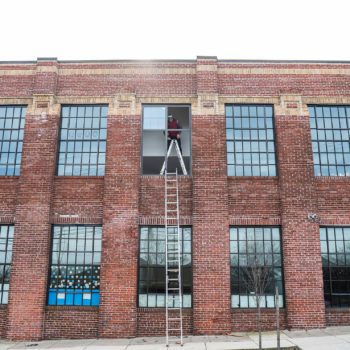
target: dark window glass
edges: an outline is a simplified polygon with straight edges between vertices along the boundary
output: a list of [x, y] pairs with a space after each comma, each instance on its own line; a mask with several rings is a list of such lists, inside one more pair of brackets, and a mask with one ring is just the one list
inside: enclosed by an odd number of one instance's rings
[[264, 105], [226, 105], [226, 128], [227, 150], [227, 162], [228, 176], [276, 176], [276, 162], [274, 140], [273, 107]]
[[104, 105], [88, 105], [84, 106], [62, 106], [61, 117], [61, 125], [60, 140], [57, 171], [58, 175], [73, 176], [103, 176], [105, 169], [106, 136], [107, 122], [108, 106]]
[[279, 300], [280, 307], [283, 307], [283, 280], [282, 257], [280, 234], [280, 229], [277, 227], [230, 227], [230, 255], [231, 277], [231, 308], [252, 308], [256, 307], [256, 300], [254, 294], [254, 290], [248, 280], [248, 277], [251, 270], [250, 266], [264, 266], [267, 268], [268, 276], [265, 292], [261, 299], [261, 307], [270, 308], [275, 307], [275, 288], [278, 287], [280, 297]]
[[350, 227], [321, 227], [320, 231], [321, 248], [323, 271], [324, 289], [325, 302], [326, 307], [350, 307]]
[[0, 304], [8, 304], [9, 282], [11, 265], [12, 253], [13, 236], [14, 232], [14, 226], [10, 225], [0, 225]]
[[350, 106], [309, 106], [309, 114], [312, 142], [315, 176], [350, 176], [350, 155], [349, 142], [350, 120]]
[[23, 137], [24, 125], [26, 110], [26, 106], [0, 106], [0, 176], [9, 175], [14, 175], [16, 176], [20, 174], [20, 168], [22, 151]]
[[[138, 307], [165, 307], [165, 249], [166, 243], [164, 227], [140, 227], [139, 271], [138, 302]], [[181, 263], [182, 265], [181, 272], [183, 292], [183, 307], [188, 308], [192, 307], [192, 232], [190, 227], [182, 227], [180, 237]], [[169, 301], [169, 307], [178, 307], [180, 301], [176, 299], [171, 302]], [[169, 295], [172, 293], [169, 290]]]
[[102, 226], [80, 225], [74, 225], [64, 226], [56, 225], [53, 227], [51, 259], [51, 264], [49, 274], [49, 288], [48, 305], [90, 305], [95, 306], [99, 305], [100, 275], [101, 253], [101, 242]]

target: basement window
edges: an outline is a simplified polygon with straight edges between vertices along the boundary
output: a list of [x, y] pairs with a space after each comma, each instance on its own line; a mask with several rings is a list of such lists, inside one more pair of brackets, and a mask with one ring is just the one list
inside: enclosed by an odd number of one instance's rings
[[[168, 148], [168, 138], [176, 138], [182, 152], [182, 157], [186, 168], [187, 174], [191, 174], [191, 134], [190, 111], [190, 107], [181, 105], [143, 105], [143, 123], [142, 146], [142, 174], [147, 175], [159, 175], [166, 159], [166, 155]], [[166, 164], [168, 172], [174, 172], [178, 169], [178, 174], [182, 175], [183, 173], [180, 161], [174, 148], [173, 148]], [[167, 117], [173, 116], [172, 121]]]
[[[165, 307], [165, 247], [166, 243], [165, 236], [165, 228], [154, 226], [140, 227], [139, 269], [138, 296], [138, 307]], [[192, 308], [192, 229], [189, 227], [182, 227], [180, 235], [181, 272], [183, 292], [183, 308]], [[169, 299], [168, 307], [178, 307], [179, 303], [178, 296]], [[169, 272], [169, 278], [176, 278], [178, 272]], [[169, 259], [176, 259], [175, 255], [169, 254]], [[173, 293], [178, 294], [173, 291], [169, 291], [169, 296]], [[173, 287], [177, 287], [176, 283]]]
[[74, 305], [99, 306], [100, 277], [101, 251], [101, 245], [102, 227], [90, 225], [53, 225], [51, 260], [49, 278], [48, 305]]
[[7, 304], [8, 302], [9, 284], [11, 264], [12, 254], [12, 250], [14, 230], [14, 225], [0, 225], [0, 304]]

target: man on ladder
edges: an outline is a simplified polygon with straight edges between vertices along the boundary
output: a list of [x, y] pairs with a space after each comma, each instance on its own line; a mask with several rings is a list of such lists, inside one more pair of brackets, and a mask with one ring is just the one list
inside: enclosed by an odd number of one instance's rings
[[167, 151], [166, 158], [164, 161], [160, 174], [163, 175], [167, 165], [167, 161], [171, 153], [173, 148], [175, 148], [176, 153], [180, 163], [183, 173], [183, 175], [187, 175], [187, 172], [185, 164], [183, 160], [182, 154], [181, 141], [181, 130], [180, 132], [181, 126], [178, 120], [176, 119], [171, 115], [169, 115], [168, 118], [168, 132], [167, 139], [168, 147]]
[[171, 140], [177, 140], [178, 145], [181, 153], [182, 153], [181, 142], [181, 132], [176, 130], [181, 129], [182, 129], [180, 122], [171, 115], [169, 115], [168, 118], [168, 150], [171, 143]]

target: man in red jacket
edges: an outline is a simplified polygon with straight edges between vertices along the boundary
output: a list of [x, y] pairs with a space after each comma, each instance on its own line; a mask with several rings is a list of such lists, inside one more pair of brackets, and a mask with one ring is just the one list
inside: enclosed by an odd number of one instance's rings
[[181, 154], [182, 153], [181, 142], [181, 131], [177, 131], [177, 129], [182, 129], [180, 122], [171, 115], [169, 115], [168, 118], [168, 149], [170, 145], [172, 139], [176, 139], [180, 149]]

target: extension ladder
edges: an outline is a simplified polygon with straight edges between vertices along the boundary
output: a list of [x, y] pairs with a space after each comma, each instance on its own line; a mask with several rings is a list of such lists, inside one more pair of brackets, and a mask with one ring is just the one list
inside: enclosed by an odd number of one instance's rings
[[174, 146], [182, 169], [183, 175], [187, 175], [187, 171], [185, 165], [178, 143], [176, 139], [172, 139], [166, 155], [166, 159], [165, 159], [161, 170], [160, 175], [163, 175], [166, 167], [167, 166], [167, 162], [173, 148]]
[[[166, 296], [165, 300], [166, 312], [166, 346], [169, 347], [169, 336], [173, 336], [180, 337], [181, 347], [183, 343], [182, 306], [181, 261], [181, 251], [180, 247], [181, 241], [180, 235], [182, 234], [179, 224], [179, 206], [178, 183], [178, 175], [177, 168], [175, 173], [169, 173], [165, 169], [165, 213], [166, 259]], [[169, 309], [171, 309], [170, 317], [169, 314]]]

